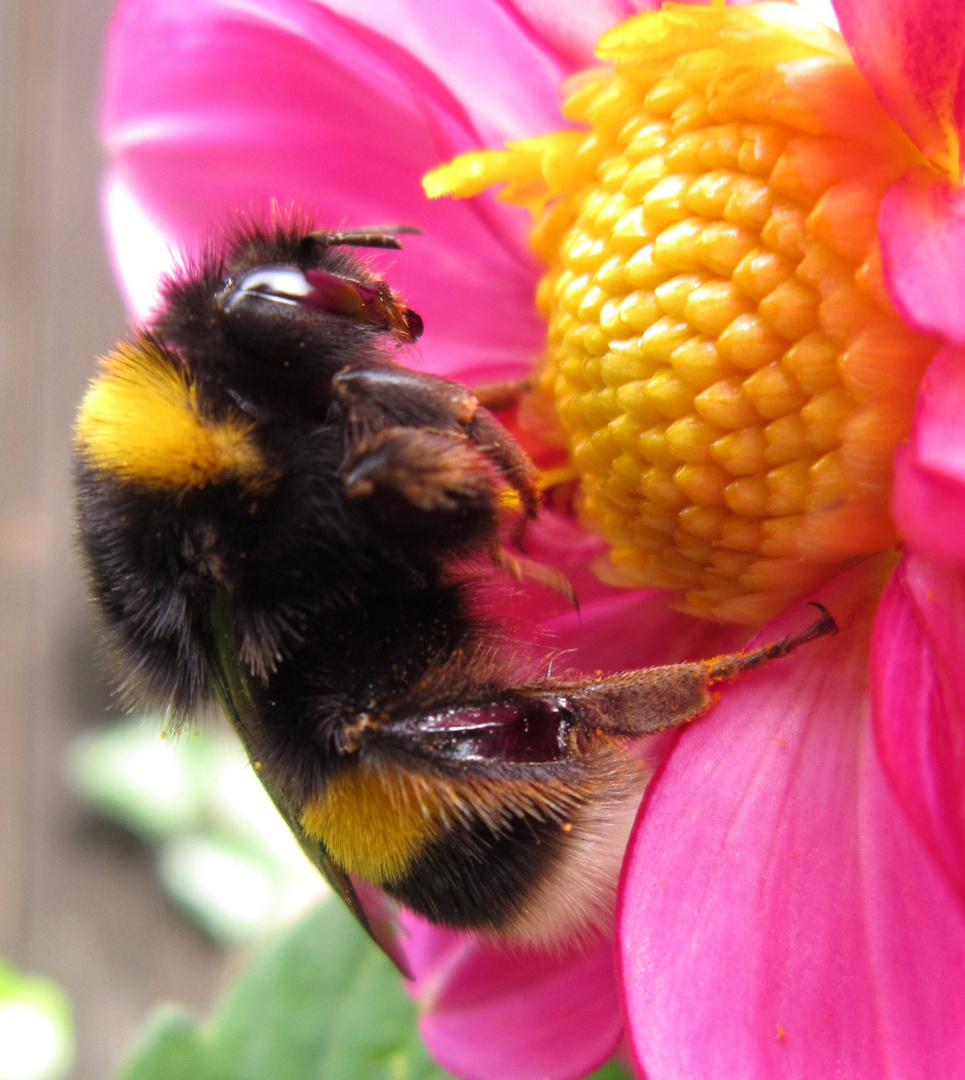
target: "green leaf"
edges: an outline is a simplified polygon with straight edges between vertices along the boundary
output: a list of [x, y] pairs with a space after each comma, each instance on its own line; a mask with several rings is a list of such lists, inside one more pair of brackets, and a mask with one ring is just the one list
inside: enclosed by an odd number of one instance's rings
[[375, 947], [343, 906], [333, 900], [320, 906], [254, 961], [226, 996], [216, 1020], [215, 1053], [219, 1077], [230, 1080], [372, 1080], [441, 1080], [449, 1076], [431, 1061], [416, 1031], [416, 1010], [394, 966]]
[[616, 1060], [611, 1060], [603, 1066], [584, 1079], [586, 1080], [632, 1080], [632, 1076]]
[[208, 1052], [203, 1038], [194, 1019], [182, 1010], [171, 1006], [161, 1006], [150, 1020], [136, 1047], [133, 1056], [119, 1074], [118, 1080], [213, 1080], [213, 1075], [207, 1067]]
[[361, 1080], [449, 1080], [449, 1075], [431, 1061], [418, 1035], [416, 1009], [394, 967], [372, 943], [344, 907], [333, 899], [322, 904], [255, 956], [226, 993], [210, 1024], [200, 1027], [182, 1012], [168, 1008], [157, 1014], [117, 1080]]
[[[418, 1036], [416, 1010], [395, 967], [365, 934], [345, 908], [333, 898], [320, 905], [254, 957], [225, 994], [210, 1023], [199, 1027], [185, 1013], [168, 1008], [157, 1015], [118, 1080], [452, 1080], [451, 1076], [432, 1061]], [[628, 1080], [621, 1066], [611, 1062], [592, 1074], [591, 1080]]]

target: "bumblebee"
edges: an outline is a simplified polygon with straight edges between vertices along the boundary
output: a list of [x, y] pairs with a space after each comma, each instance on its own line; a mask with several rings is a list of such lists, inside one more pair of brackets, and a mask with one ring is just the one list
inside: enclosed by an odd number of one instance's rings
[[380, 894], [438, 924], [519, 940], [544, 941], [594, 933], [612, 918], [615, 885], [627, 837], [648, 777], [632, 742], [697, 716], [711, 701], [713, 686], [835, 628], [827, 612], [804, 633], [754, 652], [591, 679], [527, 675], [516, 648], [481, 610], [479, 581], [526, 565], [506, 547], [538, 510], [536, 473], [525, 453], [472, 390], [401, 365], [396, 357], [422, 333], [422, 321], [358, 255], [358, 248], [400, 246], [389, 233], [321, 232], [295, 220], [243, 227], [166, 281], [158, 311], [106, 356], [80, 408], [75, 435], [76, 496], [82, 550], [130, 701], [163, 706], [176, 723], [208, 705], [222, 705], [269, 793], [310, 857], [373, 936], [393, 952], [373, 898]]

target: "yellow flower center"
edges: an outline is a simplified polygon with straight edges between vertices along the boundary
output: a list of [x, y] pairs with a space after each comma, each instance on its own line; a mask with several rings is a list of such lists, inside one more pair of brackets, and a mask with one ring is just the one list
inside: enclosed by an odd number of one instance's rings
[[876, 217], [882, 196], [921, 156], [880, 108], [837, 35], [786, 3], [734, 8], [673, 5], [633, 18], [603, 35], [596, 54], [610, 65], [575, 79], [562, 111], [575, 128], [456, 159], [425, 178], [428, 194], [474, 195], [493, 183], [506, 183], [501, 198], [529, 207], [535, 219], [532, 246], [547, 265], [536, 299], [549, 330], [528, 415], [544, 437], [565, 445], [580, 483], [580, 512], [611, 544], [612, 573], [626, 583], [656, 585], [681, 592], [680, 607], [710, 617], [758, 624], [860, 555], [892, 546], [898, 539], [890, 513], [893, 450], [909, 431], [918, 381], [937, 344], [906, 327], [891, 305], [881, 277]]

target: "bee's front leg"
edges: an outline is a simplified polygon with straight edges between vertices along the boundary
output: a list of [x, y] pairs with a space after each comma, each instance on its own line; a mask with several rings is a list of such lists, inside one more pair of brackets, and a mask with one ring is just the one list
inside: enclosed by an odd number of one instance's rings
[[[358, 455], [365, 443], [381, 430], [389, 428], [405, 428], [425, 431], [439, 435], [458, 435], [500, 475], [508, 485], [517, 491], [526, 517], [535, 517], [538, 507], [535, 469], [525, 452], [505, 429], [467, 388], [450, 381], [395, 365], [387, 365], [347, 368], [334, 377], [333, 389], [346, 414], [346, 429], [351, 433], [346, 464]], [[454, 452], [453, 463], [457, 461], [460, 452]]]
[[346, 494], [351, 500], [369, 499], [390, 513], [402, 504], [417, 514], [488, 515], [495, 531], [495, 516], [491, 509], [495, 505], [497, 484], [493, 471], [465, 433], [392, 426], [363, 437], [344, 462], [341, 472]]
[[348, 499], [366, 504], [371, 515], [400, 534], [405, 534], [420, 546], [446, 547], [454, 543], [471, 544], [480, 552], [486, 550], [495, 565], [518, 580], [530, 579], [562, 593], [575, 604], [571, 586], [563, 575], [522, 556], [509, 554], [499, 536], [500, 508], [500, 485], [495, 469], [468, 434], [456, 431], [440, 431], [421, 428], [389, 427], [363, 438], [343, 464], [341, 475]]

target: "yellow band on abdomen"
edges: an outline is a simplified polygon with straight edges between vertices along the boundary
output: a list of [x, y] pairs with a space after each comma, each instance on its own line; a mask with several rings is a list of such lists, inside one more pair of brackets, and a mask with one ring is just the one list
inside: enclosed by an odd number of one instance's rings
[[359, 768], [347, 771], [327, 782], [323, 793], [305, 805], [300, 823], [309, 836], [322, 842], [327, 850], [346, 872], [356, 874], [377, 885], [399, 879], [441, 828], [439, 817], [433, 812], [426, 788], [412, 777], [394, 769]]

